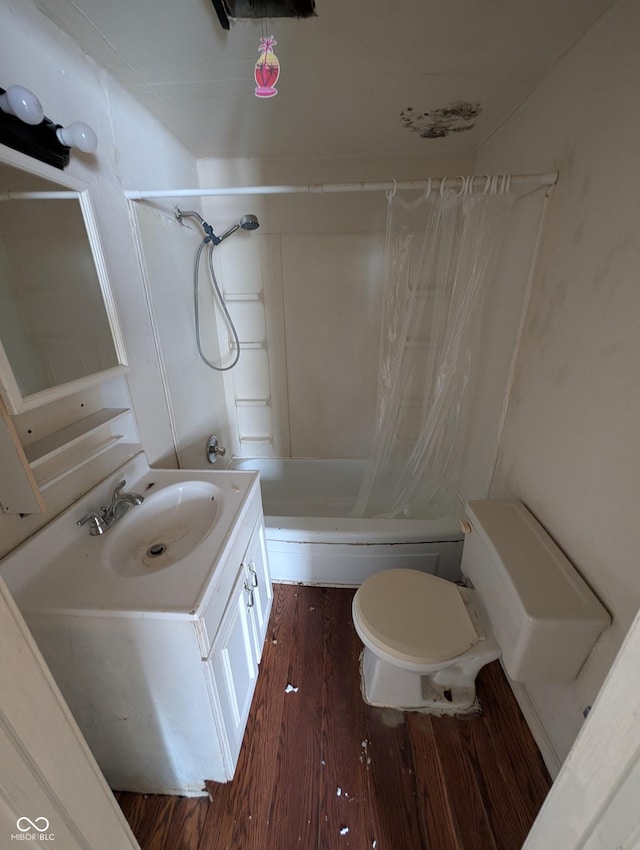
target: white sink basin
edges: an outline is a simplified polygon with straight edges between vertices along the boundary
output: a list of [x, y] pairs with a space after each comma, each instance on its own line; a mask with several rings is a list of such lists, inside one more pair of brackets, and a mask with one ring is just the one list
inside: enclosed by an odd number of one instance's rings
[[134, 577], [148, 575], [174, 565], [180, 565], [205, 539], [215, 523], [222, 499], [218, 488], [207, 482], [190, 480], [169, 485], [147, 496], [142, 505], [133, 507], [105, 533], [101, 562], [103, 566], [124, 577]]
[[[229, 557], [238, 530], [250, 511], [259, 486], [257, 473], [229, 470], [150, 470], [144, 454], [140, 453], [0, 562], [0, 572], [23, 613], [144, 612], [151, 617], [182, 613], [193, 618], [216, 590], [218, 580], [215, 568]], [[87, 525], [79, 529], [77, 522], [88, 513], [110, 502], [115, 486], [126, 478], [125, 492], [138, 493], [145, 497], [142, 505], [134, 505], [102, 535], [91, 536]]]

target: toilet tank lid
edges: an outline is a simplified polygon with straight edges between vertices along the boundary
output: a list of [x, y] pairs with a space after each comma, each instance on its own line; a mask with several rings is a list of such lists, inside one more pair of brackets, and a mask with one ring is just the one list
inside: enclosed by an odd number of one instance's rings
[[513, 584], [527, 614], [539, 620], [600, 621], [603, 628], [611, 621], [609, 615], [584, 580], [541, 525], [520, 501], [480, 500], [467, 503], [467, 514], [474, 529], [499, 559], [504, 570]]

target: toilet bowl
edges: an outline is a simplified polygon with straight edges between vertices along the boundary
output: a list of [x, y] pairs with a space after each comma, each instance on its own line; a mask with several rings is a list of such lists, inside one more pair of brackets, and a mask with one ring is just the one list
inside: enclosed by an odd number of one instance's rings
[[364, 582], [354, 597], [352, 610], [354, 627], [364, 646], [361, 662], [361, 680], [363, 697], [370, 705], [445, 714], [474, 713], [479, 709], [474, 682], [478, 672], [485, 665], [497, 659], [501, 653], [476, 593], [430, 574], [410, 569], [381, 571]]
[[556, 544], [528, 510], [518, 501], [469, 501], [463, 526], [465, 533], [461, 569], [467, 588], [418, 570], [394, 569], [376, 573], [364, 582], [353, 597], [353, 624], [364, 645], [361, 661], [362, 694], [366, 702], [375, 705], [450, 715], [478, 711], [475, 682], [478, 671], [498, 657], [512, 681], [528, 683], [566, 683], [574, 680], [602, 630], [611, 623], [608, 613]]

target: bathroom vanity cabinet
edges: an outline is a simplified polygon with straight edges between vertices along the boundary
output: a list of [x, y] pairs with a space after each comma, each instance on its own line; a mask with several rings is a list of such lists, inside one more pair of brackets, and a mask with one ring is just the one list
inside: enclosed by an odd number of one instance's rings
[[205, 794], [204, 780], [226, 781], [233, 777], [255, 686], [272, 600], [259, 487], [257, 476], [240, 480], [233, 478], [228, 491], [242, 500], [237, 518], [223, 545], [224, 553], [209, 576], [196, 608], [181, 610], [120, 610], [116, 607], [68, 610], [33, 610], [24, 591], [25, 607], [23, 614], [57, 682], [112, 789], [193, 796]]
[[213, 699], [218, 701], [224, 730], [225, 761], [233, 767], [226, 778], [232, 778], [242, 741], [257, 677], [272, 600], [272, 588], [269, 576], [263, 517], [259, 518], [252, 534], [224, 615], [211, 645], [205, 644], [206, 657], [205, 671]]

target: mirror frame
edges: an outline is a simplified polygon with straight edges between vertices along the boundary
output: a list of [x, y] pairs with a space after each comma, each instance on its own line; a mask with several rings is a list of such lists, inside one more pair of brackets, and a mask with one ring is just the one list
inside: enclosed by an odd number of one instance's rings
[[0, 144], [0, 162], [24, 172], [56, 183], [66, 189], [13, 193], [0, 191], [0, 195], [4, 200], [14, 198], [51, 200], [78, 198], [96, 271], [117, 360], [117, 366], [23, 397], [1, 339], [0, 344], [0, 394], [10, 414], [16, 415], [52, 402], [128, 371], [128, 366], [122, 335], [95, 216], [87, 184], [50, 166]]

